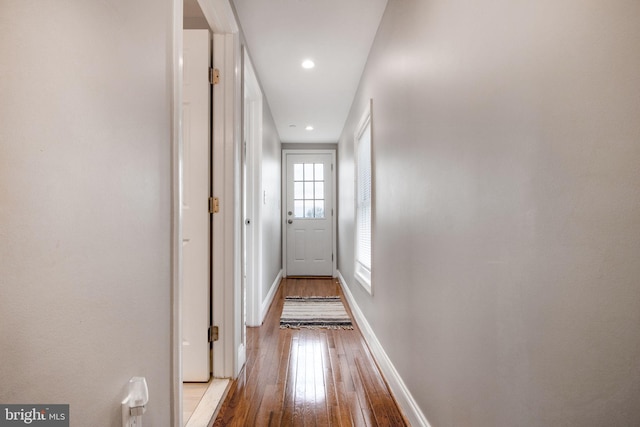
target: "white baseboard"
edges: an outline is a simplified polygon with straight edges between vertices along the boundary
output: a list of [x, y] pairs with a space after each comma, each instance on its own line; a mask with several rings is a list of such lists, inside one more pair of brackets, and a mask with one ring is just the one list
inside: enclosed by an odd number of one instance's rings
[[406, 386], [404, 382], [395, 368], [362, 312], [358, 306], [342, 274], [338, 271], [337, 273], [342, 289], [354, 316], [357, 324], [362, 332], [363, 336], [380, 368], [400, 408], [411, 425], [414, 426], [431, 427], [429, 423]]
[[260, 320], [260, 324], [262, 324], [264, 320], [272, 302], [278, 289], [278, 287], [282, 279], [283, 275], [283, 270], [280, 270], [276, 278], [272, 284], [266, 297], [261, 306]]

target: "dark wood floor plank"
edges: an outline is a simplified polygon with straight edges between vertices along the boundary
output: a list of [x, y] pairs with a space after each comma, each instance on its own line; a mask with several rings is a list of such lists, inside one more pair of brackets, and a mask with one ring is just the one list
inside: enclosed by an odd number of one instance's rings
[[247, 329], [247, 362], [240, 376], [233, 382], [229, 393], [219, 412], [214, 426], [358, 426], [407, 426], [356, 324], [352, 330], [304, 329], [279, 329], [279, 320], [285, 296], [340, 296], [349, 314], [352, 315], [338, 282], [334, 279], [319, 279], [301, 278], [283, 280], [261, 327]]

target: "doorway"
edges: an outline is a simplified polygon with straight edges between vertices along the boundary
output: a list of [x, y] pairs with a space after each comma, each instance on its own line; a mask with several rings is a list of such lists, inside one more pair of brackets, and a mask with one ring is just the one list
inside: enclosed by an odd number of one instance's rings
[[[173, 0], [173, 35], [171, 67], [173, 77], [172, 110], [173, 121], [172, 166], [173, 173], [172, 234], [172, 424], [177, 426], [182, 424], [182, 351], [183, 293], [182, 272], [184, 264], [182, 246], [182, 168], [183, 164], [182, 139], [183, 128], [182, 115], [183, 30], [187, 21], [209, 30], [212, 35], [213, 59], [211, 71], [212, 91], [211, 121], [214, 125], [212, 129], [211, 197], [219, 201], [211, 217], [211, 233], [216, 237], [212, 239], [210, 256], [212, 289], [210, 299], [212, 306], [212, 325], [218, 329], [218, 339], [213, 345], [213, 357], [212, 376], [216, 378], [236, 378], [245, 364], [246, 355], [243, 337], [245, 325], [241, 308], [245, 299], [241, 283], [242, 279], [241, 253], [243, 220], [242, 205], [242, 83], [241, 79], [242, 55], [239, 29], [231, 3], [226, 1], [198, 0]], [[188, 6], [198, 11], [198, 16], [188, 19], [182, 14]]]
[[335, 277], [336, 271], [335, 171], [335, 150], [283, 150], [283, 166], [284, 170], [283, 189], [283, 215], [285, 275], [289, 277], [306, 276], [326, 276]]

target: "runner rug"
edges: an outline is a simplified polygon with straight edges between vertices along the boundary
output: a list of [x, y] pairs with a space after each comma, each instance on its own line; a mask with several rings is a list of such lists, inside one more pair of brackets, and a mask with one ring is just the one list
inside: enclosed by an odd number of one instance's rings
[[318, 296], [307, 297], [293, 296], [285, 297], [283, 310], [280, 321], [280, 328], [286, 328], [335, 329], [353, 329], [352, 321], [347, 313], [339, 296], [320, 297]]

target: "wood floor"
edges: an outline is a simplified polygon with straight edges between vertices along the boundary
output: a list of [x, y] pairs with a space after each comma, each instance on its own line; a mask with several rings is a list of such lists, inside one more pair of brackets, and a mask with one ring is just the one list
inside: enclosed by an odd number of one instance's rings
[[258, 328], [247, 328], [247, 362], [238, 380], [234, 382], [215, 422], [214, 426], [403, 426], [407, 425], [375, 363], [361, 334], [354, 322], [354, 330], [304, 329], [279, 329], [279, 320], [285, 296], [323, 296], [340, 295], [349, 312], [338, 282], [334, 279], [284, 279], [262, 326]]

